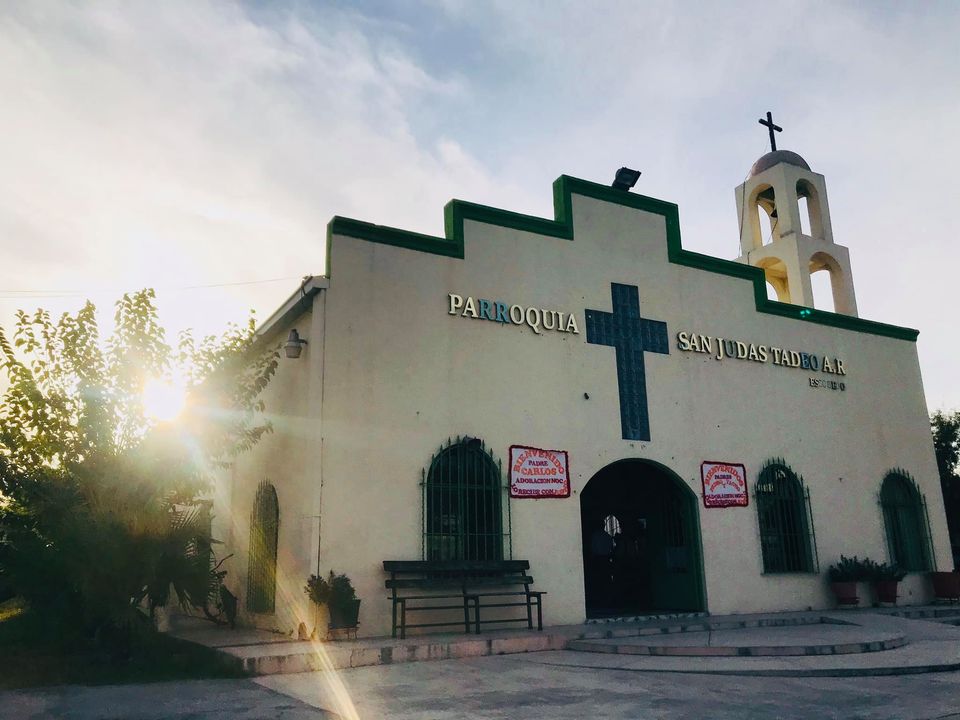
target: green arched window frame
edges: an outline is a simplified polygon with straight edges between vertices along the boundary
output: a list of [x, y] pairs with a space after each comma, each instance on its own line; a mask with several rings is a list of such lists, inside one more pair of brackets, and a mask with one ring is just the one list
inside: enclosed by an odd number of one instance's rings
[[469, 437], [458, 438], [447, 441], [431, 459], [429, 465], [421, 472], [422, 504], [422, 557], [426, 560], [499, 560], [512, 555], [510, 504], [502, 474], [502, 463], [486, 448], [481, 440]]
[[929, 528], [929, 521], [925, 499], [912, 476], [904, 470], [898, 468], [888, 472], [882, 483], [880, 493], [880, 504], [884, 522], [890, 562], [907, 571], [927, 571], [933, 568], [934, 555]]
[[275, 609], [279, 516], [278, 498], [274, 486], [266, 480], [259, 484], [251, 516], [248, 563], [247, 610], [254, 613], [273, 613]]
[[818, 561], [813, 521], [809, 493], [802, 480], [782, 459], [774, 459], [767, 462], [760, 472], [754, 490], [754, 502], [756, 507], [764, 573], [818, 573]]

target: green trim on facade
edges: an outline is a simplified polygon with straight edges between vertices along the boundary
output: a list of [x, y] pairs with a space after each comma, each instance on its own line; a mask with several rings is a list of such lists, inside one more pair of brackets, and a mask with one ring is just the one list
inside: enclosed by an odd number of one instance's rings
[[460, 259], [465, 258], [464, 223], [468, 220], [566, 240], [573, 240], [572, 195], [579, 195], [659, 215], [665, 219], [669, 261], [676, 264], [751, 281], [754, 286], [755, 310], [759, 312], [837, 328], [915, 342], [919, 331], [912, 329], [774, 301], [767, 299], [765, 279], [762, 269], [734, 261], [721, 259], [682, 249], [678, 208], [675, 204], [564, 175], [553, 183], [555, 220], [550, 220], [453, 199], [444, 209], [445, 237], [431, 236], [336, 216], [329, 222], [327, 230], [327, 275], [333, 277], [330, 262], [330, 242], [334, 234]]

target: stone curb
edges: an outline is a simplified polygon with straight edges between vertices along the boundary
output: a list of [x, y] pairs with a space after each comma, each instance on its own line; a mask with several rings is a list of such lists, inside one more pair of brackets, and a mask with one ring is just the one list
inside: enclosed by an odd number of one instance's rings
[[661, 673], [734, 676], [781, 677], [877, 677], [952, 672], [960, 670], [960, 662], [865, 668], [806, 668], [784, 669], [695, 669], [634, 668], [611, 666], [589, 665], [578, 665], [561, 663], [541, 662], [545, 665], [583, 670], [600, 670], [639, 673]]
[[566, 649], [573, 651], [627, 655], [666, 656], [681, 657], [767, 657], [790, 656], [820, 656], [867, 653], [891, 650], [905, 646], [908, 642], [904, 636], [900, 635], [880, 640], [860, 642], [812, 645], [801, 645], [709, 646], [668, 646], [604, 643], [588, 641], [570, 641]]

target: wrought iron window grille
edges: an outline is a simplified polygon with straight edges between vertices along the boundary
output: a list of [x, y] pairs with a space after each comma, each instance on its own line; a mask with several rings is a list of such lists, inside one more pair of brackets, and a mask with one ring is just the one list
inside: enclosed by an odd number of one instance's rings
[[936, 566], [935, 553], [931, 532], [926, 499], [915, 480], [907, 471], [901, 468], [894, 468], [887, 472], [882, 483], [878, 499], [884, 521], [889, 560], [904, 570], [920, 572], [932, 570]]
[[754, 500], [757, 510], [758, 528], [764, 574], [801, 573], [819, 573], [819, 563], [809, 490], [805, 485], [802, 478], [789, 467], [783, 458], [775, 458], [768, 461], [761, 470], [754, 488]]
[[459, 437], [449, 439], [431, 458], [429, 465], [421, 470], [421, 514], [422, 536], [421, 557], [425, 560], [493, 560], [512, 559], [511, 519], [508, 486], [503, 479], [502, 464], [479, 438]]

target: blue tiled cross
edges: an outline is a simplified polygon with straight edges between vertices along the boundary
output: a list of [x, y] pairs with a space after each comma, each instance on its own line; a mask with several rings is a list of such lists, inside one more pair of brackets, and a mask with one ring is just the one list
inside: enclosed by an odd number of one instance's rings
[[650, 440], [650, 428], [645, 375], [644, 352], [669, 353], [667, 326], [665, 322], [641, 318], [638, 286], [611, 283], [612, 313], [589, 309], [585, 310], [587, 343], [610, 346], [615, 347], [618, 380], [622, 435], [623, 439], [640, 440]]

